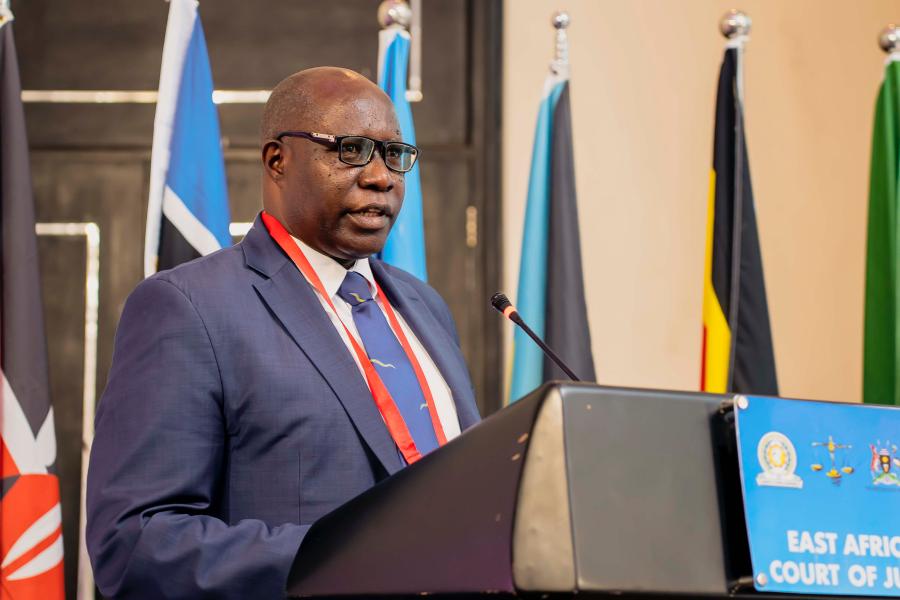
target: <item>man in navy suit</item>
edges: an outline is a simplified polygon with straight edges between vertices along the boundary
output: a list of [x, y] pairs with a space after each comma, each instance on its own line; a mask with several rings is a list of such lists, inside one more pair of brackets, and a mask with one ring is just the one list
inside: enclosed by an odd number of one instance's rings
[[240, 244], [144, 280], [129, 297], [119, 324], [109, 381], [98, 408], [87, 490], [87, 542], [98, 586], [105, 596], [132, 598], [281, 598], [288, 571], [307, 529], [317, 519], [478, 421], [472, 388], [449, 309], [434, 290], [411, 275], [369, 257], [381, 249], [403, 201], [405, 171], [416, 161], [417, 149], [403, 144], [392, 105], [382, 90], [355, 72], [323, 67], [294, 74], [277, 86], [266, 106], [262, 123], [263, 213]]

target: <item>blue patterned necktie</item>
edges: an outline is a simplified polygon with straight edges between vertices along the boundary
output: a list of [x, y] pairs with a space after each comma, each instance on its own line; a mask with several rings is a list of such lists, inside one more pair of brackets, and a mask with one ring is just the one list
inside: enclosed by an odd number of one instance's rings
[[360, 273], [349, 271], [338, 291], [338, 295], [351, 306], [353, 319], [367, 354], [376, 371], [390, 393], [407, 427], [420, 454], [424, 455], [439, 446], [425, 398], [409, 358], [389, 325], [385, 316], [372, 297], [367, 280]]

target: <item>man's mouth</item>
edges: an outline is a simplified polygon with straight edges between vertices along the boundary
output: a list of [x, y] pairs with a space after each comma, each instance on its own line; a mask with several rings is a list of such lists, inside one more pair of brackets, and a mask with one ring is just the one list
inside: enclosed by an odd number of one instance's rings
[[384, 205], [370, 204], [355, 210], [351, 210], [346, 213], [354, 221], [356, 225], [363, 229], [376, 230], [381, 230], [389, 225], [392, 214], [390, 207]]

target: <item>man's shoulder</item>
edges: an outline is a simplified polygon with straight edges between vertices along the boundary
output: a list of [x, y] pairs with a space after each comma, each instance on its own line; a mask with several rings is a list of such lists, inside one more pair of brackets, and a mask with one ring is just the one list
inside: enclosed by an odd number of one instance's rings
[[388, 276], [396, 280], [402, 281], [406, 285], [410, 286], [426, 300], [436, 300], [444, 303], [443, 299], [437, 291], [427, 283], [414, 275], [402, 269], [375, 258], [369, 258], [370, 261], [376, 269], [381, 269]]
[[377, 269], [379, 268], [386, 272], [390, 277], [398, 279], [416, 286], [427, 286], [428, 284], [407, 271], [376, 258], [373, 256], [368, 259], [372, 266]]
[[441, 320], [446, 328], [456, 335], [456, 329], [454, 320], [447, 304], [439, 292], [429, 285], [409, 272], [376, 259], [372, 258], [371, 261], [375, 270], [380, 270], [387, 276], [406, 285], [414, 291], [429, 308], [432, 313]]
[[240, 280], [245, 277], [247, 271], [244, 257], [239, 244], [228, 247], [179, 265], [169, 269], [157, 272], [146, 279], [139, 285], [154, 285], [150, 282], [165, 282], [176, 288], [189, 298], [199, 294], [217, 294], [224, 289], [232, 288]]

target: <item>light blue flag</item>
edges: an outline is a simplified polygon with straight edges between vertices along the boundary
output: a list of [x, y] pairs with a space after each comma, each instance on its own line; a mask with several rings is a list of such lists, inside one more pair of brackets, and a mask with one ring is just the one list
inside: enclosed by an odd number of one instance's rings
[[[406, 188], [403, 207], [394, 224], [380, 257], [384, 261], [407, 271], [424, 281], [427, 277], [422, 194], [418, 161], [411, 171], [405, 175]], [[390, 28], [381, 31], [379, 37], [379, 86], [386, 92], [393, 102], [399, 122], [403, 141], [414, 145], [416, 141], [411, 108], [406, 96], [410, 42], [409, 33], [398, 28]]]
[[[567, 74], [552, 71], [545, 82], [543, 97], [539, 109], [532, 156], [520, 260], [519, 279], [517, 294], [517, 310], [523, 319], [539, 337], [544, 338], [546, 329], [547, 301], [547, 281], [549, 222], [551, 195], [551, 157], [554, 114], [556, 106], [568, 80]], [[510, 386], [509, 401], [513, 402], [535, 389], [544, 381], [544, 356], [540, 348], [519, 328], [515, 328], [513, 347], [513, 364]]]
[[195, 0], [171, 0], [164, 46], [151, 161], [151, 181], [145, 252], [145, 275], [152, 273], [231, 245], [227, 188], [217, 111], [212, 99], [213, 85], [208, 54]]

